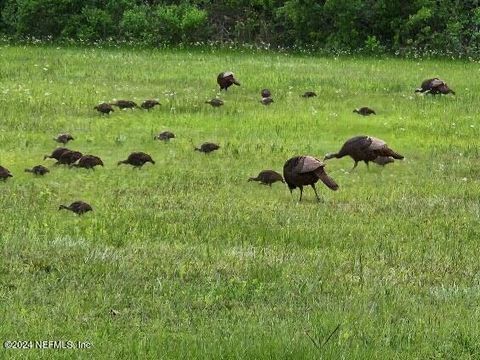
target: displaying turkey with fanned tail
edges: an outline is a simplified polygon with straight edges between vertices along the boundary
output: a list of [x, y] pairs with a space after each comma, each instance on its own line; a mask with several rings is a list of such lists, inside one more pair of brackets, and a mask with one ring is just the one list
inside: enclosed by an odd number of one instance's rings
[[336, 191], [339, 187], [337, 183], [330, 177], [326, 173], [324, 169], [325, 165], [323, 162], [311, 156], [296, 156], [286, 161], [283, 168], [283, 173], [285, 181], [291, 193], [297, 186], [300, 190], [300, 196], [299, 201], [302, 201], [303, 187], [310, 185], [314, 190], [317, 200], [320, 201], [320, 197], [319, 197], [314, 184], [320, 180], [330, 189]]

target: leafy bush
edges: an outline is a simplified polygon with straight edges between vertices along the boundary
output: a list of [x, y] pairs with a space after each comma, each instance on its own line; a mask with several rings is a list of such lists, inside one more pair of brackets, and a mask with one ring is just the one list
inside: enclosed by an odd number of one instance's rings
[[164, 0], [0, 0], [0, 33], [16, 36], [48, 37], [55, 40], [69, 38], [90, 41], [106, 39], [129, 40], [151, 45], [189, 43], [208, 40], [220, 42], [257, 43], [292, 48], [307, 48], [355, 51], [360, 50], [373, 54], [388, 51], [404, 53], [421, 52], [456, 55], [480, 56], [480, 6], [477, 0], [406, 0], [402, 1], [380, 0], [252, 0], [186, 0], [180, 1]]

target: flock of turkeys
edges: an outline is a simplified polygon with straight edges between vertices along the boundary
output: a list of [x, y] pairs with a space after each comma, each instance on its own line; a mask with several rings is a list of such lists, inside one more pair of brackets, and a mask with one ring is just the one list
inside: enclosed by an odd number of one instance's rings
[[[283, 169], [283, 176], [274, 170], [263, 170], [255, 177], [250, 177], [247, 181], [257, 181], [262, 184], [271, 186], [275, 182], [286, 183], [290, 192], [299, 187], [301, 202], [304, 186], [311, 186], [315, 193], [317, 200], [320, 201], [315, 185], [319, 180], [332, 190], [338, 190], [339, 186], [325, 171], [325, 163], [312, 156], [307, 155], [292, 157], [285, 162]], [[390, 148], [385, 141], [371, 136], [356, 136], [347, 140], [337, 152], [328, 154], [324, 157], [323, 161], [335, 158], [351, 157], [354, 162], [353, 170], [361, 160], [368, 166], [370, 161], [382, 166], [395, 161], [394, 159], [401, 160], [405, 157]], [[45, 155], [44, 159], [56, 159], [55, 165], [65, 165], [93, 170], [96, 166], [105, 166], [100, 157], [71, 150], [65, 147], [58, 147], [49, 155]], [[128, 100], [118, 100], [111, 103], [101, 103], [93, 108], [101, 113], [108, 115], [114, 111], [114, 106], [120, 109], [128, 109], [141, 108], [149, 110], [160, 104], [157, 100], [145, 100], [139, 107], [135, 102]], [[455, 94], [444, 81], [438, 78], [426, 79], [415, 92], [434, 95], [441, 94]], [[118, 165], [125, 164], [140, 168], [147, 163], [156, 164], [150, 155], [143, 152], [133, 152], [124, 160], [119, 161]], [[221, 72], [216, 79], [221, 91], [226, 90], [233, 85], [241, 86], [232, 72]], [[66, 209], [80, 215], [93, 210], [90, 205], [82, 201], [76, 201], [68, 205], [60, 205], [59, 210]], [[207, 142], [193, 149], [207, 154], [221, 148], [218, 144]], [[37, 165], [24, 171], [38, 176], [42, 176], [50, 172], [44, 165]], [[270, 89], [262, 89], [260, 102], [264, 105], [269, 105], [274, 102]], [[72, 135], [65, 133], [57, 136], [54, 140], [59, 143], [65, 145], [74, 139]], [[166, 141], [176, 137], [173, 132], [164, 131], [153, 138], [157, 140]], [[364, 116], [375, 115], [375, 111], [367, 107], [362, 107], [352, 111]], [[13, 176], [8, 169], [0, 166], [0, 180], [4, 181]], [[220, 99], [216, 98], [205, 102], [214, 107], [220, 107], [225, 103]], [[308, 98], [317, 96], [315, 92], [307, 91], [301, 97]]]

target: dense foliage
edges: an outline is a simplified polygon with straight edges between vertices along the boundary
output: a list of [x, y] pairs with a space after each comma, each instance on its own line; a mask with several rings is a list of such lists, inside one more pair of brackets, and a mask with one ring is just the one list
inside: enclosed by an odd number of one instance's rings
[[169, 1], [157, 0], [0, 0], [0, 30], [10, 36], [95, 41], [99, 40], [132, 41], [149, 45], [192, 43], [205, 41], [268, 44], [275, 47], [338, 50], [360, 50], [373, 53], [388, 51], [401, 53], [447, 51], [448, 55], [461, 55], [476, 56], [480, 54], [479, 44], [480, 30], [480, 7], [477, 0], [320, 0], [255, 0], [251, 1], [239, 0], [214, 1], [200, 0]]

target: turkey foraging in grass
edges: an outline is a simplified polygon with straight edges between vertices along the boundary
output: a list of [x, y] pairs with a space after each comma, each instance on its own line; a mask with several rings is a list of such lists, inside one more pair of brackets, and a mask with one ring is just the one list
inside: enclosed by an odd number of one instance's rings
[[62, 154], [67, 151], [71, 151], [68, 148], [60, 147], [52, 151], [51, 155], [46, 155], [44, 156], [44, 160], [48, 159], [46, 158], [50, 158], [54, 159], [59, 160]]
[[160, 133], [154, 137], [155, 140], [168, 141], [173, 138], [175, 138], [175, 134], [169, 131], [165, 131]]
[[360, 108], [354, 109], [353, 112], [363, 116], [367, 116], [372, 115], [370, 114], [376, 115], [376, 112], [372, 109], [368, 107], [362, 107]]
[[219, 107], [225, 104], [224, 103], [221, 99], [220, 99], [216, 98], [208, 101], [205, 101], [205, 103], [209, 104], [214, 107]]
[[324, 160], [335, 158], [341, 158], [345, 156], [349, 156], [356, 162], [351, 170], [355, 169], [359, 161], [364, 161], [368, 166], [370, 161], [374, 161], [379, 156], [393, 157], [395, 159], [402, 160], [404, 157], [391, 149], [388, 146], [383, 140], [369, 136], [356, 136], [347, 140], [342, 147], [339, 152], [325, 155]]
[[110, 104], [111, 105], [119, 107], [121, 109], [133, 109], [139, 106], [133, 101], [127, 100], [118, 100]]
[[73, 136], [71, 134], [67, 133], [62, 133], [64, 134], [59, 134], [54, 140], [59, 143], [66, 144], [71, 140], [74, 140]]
[[263, 170], [256, 176], [258, 177], [251, 177], [247, 180], [250, 181], [257, 181], [261, 183], [259, 184], [267, 185], [271, 186], [274, 183], [278, 181], [284, 183], [284, 181], [282, 175], [275, 171], [271, 170]]
[[160, 104], [157, 100], [145, 100], [141, 105], [142, 108], [145, 109], [149, 110], [157, 105], [161, 105]]
[[0, 180], [6, 181], [9, 177], [13, 177], [9, 170], [2, 166], [0, 166]]
[[35, 174], [33, 175], [38, 175], [42, 176], [48, 173], [49, 173], [49, 169], [45, 167], [42, 165], [36, 165], [38, 166], [35, 166], [31, 169], [25, 169], [25, 172], [29, 172]]
[[72, 164], [72, 166], [77, 167], [88, 169], [94, 169], [95, 166], [102, 166], [103, 168], [104, 164], [103, 162], [99, 157], [92, 155], [83, 155], [78, 161], [76, 164]]
[[267, 98], [271, 97], [271, 93], [269, 89], [265, 89], [261, 90], [261, 97], [263, 98]]
[[217, 83], [220, 87], [220, 90], [226, 90], [231, 86], [234, 84], [240, 87], [240, 83], [236, 80], [234, 75], [233, 73], [228, 71], [229, 72], [224, 72], [220, 73], [217, 77]]
[[207, 154], [214, 151], [219, 149], [220, 147], [220, 146], [214, 143], [207, 142], [202, 144], [201, 145], [199, 148], [195, 147], [195, 151], [199, 151], [204, 153]]
[[314, 92], [312, 91], [308, 91], [306, 92], [301, 96], [305, 98], [315, 97], [318, 95]]
[[103, 114], [105, 114], [109, 115], [110, 112], [114, 112], [114, 110], [112, 106], [110, 104], [106, 103], [102, 103], [94, 107], [94, 109]]
[[328, 187], [332, 190], [336, 191], [339, 187], [337, 183], [330, 177], [326, 173], [324, 169], [325, 165], [323, 162], [311, 156], [296, 156], [286, 161], [283, 168], [283, 173], [285, 181], [291, 193], [297, 186], [300, 190], [300, 196], [299, 201], [302, 201], [303, 187], [309, 185], [313, 188], [318, 201], [321, 201], [315, 188], [315, 184], [319, 179]]
[[134, 152], [130, 154], [126, 160], [119, 161], [116, 165], [126, 164], [131, 165], [135, 168], [141, 168], [145, 163], [149, 162], [153, 164], [155, 164], [155, 162], [150, 155], [147, 154], [143, 152]]
[[81, 152], [75, 151], [67, 150], [60, 156], [56, 164], [54, 165], [71, 165], [81, 158], [83, 154]]
[[423, 81], [420, 87], [415, 90], [415, 92], [417, 92], [435, 95], [439, 94], [443, 94], [445, 95], [451, 93], [455, 96], [455, 92], [451, 89], [448, 86], [445, 81], [442, 80], [438, 78], [431, 78], [433, 79], [428, 79]]
[[75, 201], [68, 206], [62, 205], [59, 206], [59, 210], [60, 210], [64, 209], [69, 210], [77, 214], [77, 215], [81, 215], [89, 211], [93, 211], [93, 209], [88, 203], [81, 201]]

